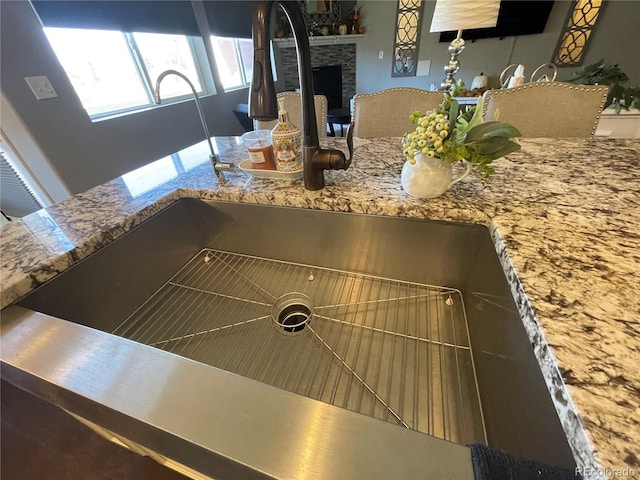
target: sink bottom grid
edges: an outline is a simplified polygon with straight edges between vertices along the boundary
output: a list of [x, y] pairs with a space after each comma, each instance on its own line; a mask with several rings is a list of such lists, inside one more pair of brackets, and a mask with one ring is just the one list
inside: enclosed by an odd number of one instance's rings
[[204, 248], [111, 333], [308, 397], [457, 443], [487, 442], [462, 296], [458, 290], [214, 250]]

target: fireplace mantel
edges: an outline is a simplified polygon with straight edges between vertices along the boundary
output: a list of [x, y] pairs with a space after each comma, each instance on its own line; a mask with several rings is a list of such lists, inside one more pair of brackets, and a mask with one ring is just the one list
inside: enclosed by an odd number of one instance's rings
[[[358, 40], [366, 36], [366, 34], [352, 34], [348, 35], [339, 35], [313, 36], [309, 37], [310, 46], [315, 46], [357, 43]], [[277, 38], [272, 40], [277, 44], [279, 48], [291, 48], [295, 47], [295, 42], [293, 37], [288, 38]]]

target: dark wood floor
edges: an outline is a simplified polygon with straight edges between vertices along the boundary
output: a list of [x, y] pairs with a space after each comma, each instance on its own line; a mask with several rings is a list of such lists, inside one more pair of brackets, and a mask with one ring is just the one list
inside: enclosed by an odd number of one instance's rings
[[0, 409], [0, 479], [8, 480], [184, 480], [188, 478], [158, 464], [147, 457], [143, 457], [105, 440], [58, 408], [36, 397], [29, 395], [3, 381], [0, 385], [1, 404]]

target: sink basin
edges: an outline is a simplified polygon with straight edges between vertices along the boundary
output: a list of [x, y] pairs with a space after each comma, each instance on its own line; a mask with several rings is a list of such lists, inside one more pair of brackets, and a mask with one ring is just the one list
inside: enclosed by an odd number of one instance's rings
[[457, 444], [483, 443], [532, 459], [570, 468], [576, 466], [509, 289], [487, 228], [481, 225], [394, 218], [232, 203], [181, 200], [21, 300], [19, 306], [146, 345], [170, 359], [177, 355], [208, 369], [217, 368], [295, 394], [292, 401], [310, 399], [372, 418], [387, 428], [406, 429]]

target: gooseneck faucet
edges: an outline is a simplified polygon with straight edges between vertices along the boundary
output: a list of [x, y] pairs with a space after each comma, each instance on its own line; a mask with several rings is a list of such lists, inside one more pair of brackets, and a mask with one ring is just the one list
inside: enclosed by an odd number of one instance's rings
[[309, 42], [303, 14], [298, 0], [257, 0], [256, 5], [256, 13], [253, 20], [254, 68], [249, 100], [249, 116], [257, 120], [272, 120], [277, 118], [277, 108], [275, 88], [271, 69], [269, 44], [270, 20], [273, 7], [279, 5], [290, 22], [296, 44], [302, 106], [302, 132], [304, 183], [306, 190], [319, 190], [325, 186], [324, 169], [347, 169], [351, 163], [353, 151], [353, 142], [352, 138], [353, 124], [349, 126], [347, 133], [347, 142], [350, 154], [348, 161], [342, 151], [333, 149], [322, 149], [319, 144], [319, 140], [314, 101], [313, 83]]
[[234, 169], [234, 165], [230, 163], [221, 162], [215, 152], [211, 141], [211, 137], [203, 114], [199, 97], [191, 81], [183, 74], [175, 70], [170, 69], [163, 72], [158, 76], [154, 93], [154, 101], [157, 105], [161, 104], [160, 89], [160, 85], [163, 79], [169, 75], [176, 75], [185, 81], [191, 89], [195, 100], [196, 106], [199, 116], [210, 151], [210, 159], [213, 165], [216, 178], [220, 184], [226, 181], [222, 171], [230, 171]]

